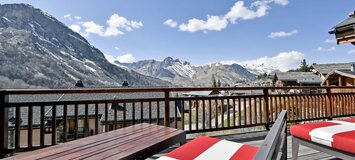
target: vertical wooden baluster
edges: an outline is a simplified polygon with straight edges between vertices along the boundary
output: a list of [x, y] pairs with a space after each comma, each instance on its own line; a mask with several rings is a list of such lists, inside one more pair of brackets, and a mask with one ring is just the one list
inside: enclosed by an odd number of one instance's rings
[[247, 104], [246, 99], [244, 96], [243, 101], [244, 115], [244, 125], [247, 125]]
[[[178, 105], [176, 99], [175, 101], [174, 114], [174, 124], [175, 128], [178, 128], [177, 123], [177, 117], [178, 113], [177, 115], [178, 109]], [[182, 116], [183, 116], [182, 112], [181, 115]]]
[[318, 117], [317, 110], [318, 112], [317, 104], [318, 98], [316, 95], [312, 97], [314, 98], [313, 101], [313, 109], [314, 115], [313, 115], [316, 119]]
[[28, 148], [32, 148], [32, 137], [33, 139], [32, 134], [33, 136], [32, 131], [33, 115], [33, 106], [28, 106], [28, 140], [27, 145], [28, 143]]
[[189, 117], [189, 131], [193, 130], [192, 129], [192, 124], [191, 126], [192, 121], [191, 123], [192, 119], [192, 108], [191, 104], [192, 106], [191, 99], [189, 99], [189, 113], [188, 111]]
[[99, 129], [98, 130], [99, 127], [99, 118], [98, 114], [99, 110], [98, 107], [98, 103], [95, 103], [95, 134], [98, 134], [99, 132], [98, 133]]
[[221, 105], [221, 123], [223, 129], [224, 127], [224, 100], [222, 99], [220, 99]]
[[[9, 115], [9, 106], [8, 106], [5, 104], [9, 102], [9, 95], [5, 94], [0, 94], [0, 158], [5, 158], [6, 150], [9, 148], [8, 144], [9, 140], [8, 136], [10, 135], [8, 133], [9, 129], [8, 123]], [[13, 110], [13, 108], [10, 109]]]
[[[124, 101], [123, 104], [123, 127], [126, 127], [127, 125], [126, 120], [127, 106], [126, 101]], [[117, 121], [117, 110], [114, 112], [116, 113], [115, 118], [115, 125]]]
[[16, 117], [15, 122], [15, 148], [16, 150], [20, 148], [20, 140], [21, 142], [20, 135], [20, 127], [21, 123], [20, 122], [21, 118], [20, 120], [21, 111], [20, 106], [16, 106], [16, 113], [15, 111], [16, 116], [14, 117]]
[[289, 112], [289, 118], [287, 119], [291, 120], [294, 120], [294, 109], [292, 104], [293, 100], [291, 96], [287, 96], [287, 104]]
[[196, 108], [195, 112], [196, 110], [195, 115], [195, 123], [196, 121], [195, 125], [197, 131], [199, 126], [198, 125], [199, 121], [198, 117], [199, 109], [198, 110], [199, 106], [197, 98], [195, 101], [196, 107]]
[[259, 117], [259, 121], [261, 125], [263, 123], [262, 119], [263, 119], [262, 103], [262, 98], [261, 97], [257, 98], [259, 99], [258, 104], [259, 102], [259, 113], [258, 111]]
[[274, 97], [270, 97], [270, 101], [269, 101], [271, 105], [270, 106], [270, 112], [269, 112], [271, 117], [270, 121], [271, 120], [270, 122], [274, 121], [273, 115], [274, 113], [274, 109], [273, 111], [274, 107], [274, 101], [275, 103]]
[[210, 98], [209, 100], [209, 122], [208, 120], [209, 125], [209, 129], [212, 129], [212, 102]]
[[227, 126], [230, 127], [230, 105], [231, 107], [230, 103], [230, 99], [226, 99], [227, 101], [227, 106], [226, 104], [227, 108]]
[[305, 119], [305, 115], [306, 111], [304, 107], [305, 101], [303, 96], [300, 96], [300, 100], [301, 110], [301, 118], [302, 120]]
[[41, 105], [43, 106], [40, 106], [40, 111], [41, 109], [40, 114], [40, 146], [43, 147], [45, 146], [45, 120], [44, 122], [45, 116], [45, 106]]
[[[119, 105], [120, 105], [117, 100], [114, 100], [113, 104], [112, 104], [114, 107], [114, 117], [113, 128], [114, 130], [118, 129], [117, 124], [117, 114]], [[124, 116], [123, 124], [124, 128], [126, 125], [126, 121], [125, 119], [126, 113], [125, 109], [126, 111], [126, 106], [124, 106], [123, 111], [123, 118]], [[125, 105], [125, 102], [124, 103]]]
[[52, 143], [50, 144], [55, 145], [56, 143], [56, 137], [57, 139], [56, 132], [56, 125], [57, 127], [56, 120], [56, 107], [57, 109], [56, 105], [53, 105], [52, 108], [52, 134], [51, 139]]
[[215, 101], [215, 128], [218, 128], [218, 102], [216, 98]]
[[157, 101], [157, 123], [159, 126], [160, 122], [160, 103], [161, 102]]
[[320, 113], [320, 101], [319, 103], [320, 99], [318, 94], [316, 97], [315, 105], [316, 109], [316, 117], [319, 118], [320, 116], [319, 111]]
[[68, 131], [67, 122], [67, 105], [66, 103], [63, 107], [63, 142], [67, 142], [67, 129]]
[[350, 112], [350, 106], [351, 108], [349, 101], [349, 95], [345, 95], [346, 101], [346, 113], [345, 111], [346, 115], [349, 115], [350, 114], [349, 110]]
[[254, 103], [253, 107], [254, 105], [254, 116], [253, 114], [254, 118], [254, 124], [257, 124], [257, 101], [255, 96], [254, 98], [254, 102], [253, 100]]
[[314, 100], [315, 100], [313, 95], [309, 95], [311, 96], [308, 96], [310, 113], [309, 118], [312, 118], [310, 119], [314, 118], [314, 108], [313, 104]]
[[170, 127], [170, 92], [167, 88], [165, 91], [164, 89], [164, 116], [163, 114], [164, 118], [164, 126], [169, 127]]
[[185, 130], [185, 121], [184, 123], [185, 119], [185, 111], [184, 107], [185, 105], [185, 101], [183, 100], [181, 100], [181, 122], [182, 130]]
[[108, 104], [109, 103], [105, 102], [105, 132], [108, 132], [109, 131], [108, 120]]
[[205, 109], [206, 105], [205, 107], [205, 99], [202, 99], [202, 129], [205, 130], [205, 113], [206, 115]]
[[135, 115], [135, 102], [132, 102], [132, 123], [131, 121], [132, 125], [135, 125], [135, 120], [136, 122]]
[[153, 102], [149, 101], [149, 123], [152, 123], [152, 103]]
[[238, 125], [241, 126], [242, 125], [241, 120], [241, 99], [242, 98], [238, 97]]
[[252, 104], [252, 100], [249, 96], [248, 101], [249, 115], [249, 123], [251, 126], [252, 122], [252, 117], [253, 109]]
[[302, 100], [303, 102], [302, 103], [303, 107], [302, 105], [303, 111], [303, 118], [306, 119], [307, 119], [307, 115], [308, 111], [307, 106], [307, 100], [305, 96], [302, 96]]
[[323, 95], [320, 96], [321, 100], [321, 111], [322, 117], [326, 117], [326, 110], [325, 103], [325, 99]]
[[277, 116], [279, 112], [279, 98], [281, 97], [277, 96], [275, 98], [275, 111], [274, 109], [275, 113], [274, 111], [275, 114], [274, 119], [275, 117], [274, 122], [277, 118]]
[[79, 135], [78, 130], [78, 104], [75, 104], [74, 109], [75, 114], [74, 112], [75, 116], [74, 114], [74, 119], [75, 133], [75, 137], [73, 138], [78, 139], [78, 133]]
[[89, 127], [88, 112], [88, 103], [86, 103], [85, 106], [85, 116], [84, 129], [85, 137], [89, 136]]
[[234, 97], [233, 99], [233, 103], [232, 101], [233, 109], [233, 126], [236, 126], [236, 113], [235, 115], [236, 109], [236, 102]]
[[144, 110], [143, 105], [143, 100], [140, 104], [140, 112], [141, 110], [140, 115], [141, 123], [145, 122], [144, 121], [144, 119], [143, 108]]

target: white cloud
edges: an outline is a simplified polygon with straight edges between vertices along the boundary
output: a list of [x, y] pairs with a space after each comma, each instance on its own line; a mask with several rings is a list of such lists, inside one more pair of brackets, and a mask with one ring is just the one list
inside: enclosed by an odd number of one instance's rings
[[299, 32], [297, 31], [299, 30], [293, 30], [289, 32], [279, 31], [281, 32], [271, 32], [268, 36], [269, 38], [273, 38], [276, 39], [274, 38], [288, 37], [293, 35]]
[[302, 53], [298, 51], [291, 51], [289, 52], [282, 52], [277, 55], [273, 57], [264, 56], [257, 59], [252, 60], [240, 61], [223, 61], [220, 63], [225, 64], [229, 64], [236, 63], [242, 65], [260, 65], [264, 64], [265, 65], [274, 67], [284, 72], [289, 70], [292, 69], [298, 68], [301, 62], [305, 57], [306, 56]]
[[71, 14], [67, 14], [62, 17], [66, 19], [71, 17]]
[[355, 54], [355, 49], [351, 50], [350, 51], [349, 49], [348, 54]]
[[336, 50], [336, 48], [337, 47], [333, 46], [329, 48], [318, 47], [317, 50], [318, 51], [327, 51], [328, 52]]
[[79, 16], [74, 16], [74, 19], [77, 20], [81, 20], [81, 17]]
[[336, 39], [327, 39], [323, 42], [326, 43], [336, 43]]
[[167, 25], [172, 28], [175, 28], [177, 26], [177, 22], [171, 19], [167, 19], [169, 20], [166, 20], [163, 24]]
[[[220, 15], [208, 15], [206, 20], [194, 18], [188, 20], [188, 22], [180, 24], [178, 28], [181, 31], [186, 31], [191, 32], [202, 31], [205, 33], [210, 30], [215, 31], [220, 31], [228, 26], [229, 23], [235, 24], [240, 20], [250, 20], [266, 16], [268, 13], [267, 11], [271, 8], [269, 4], [273, 3], [281, 5], [287, 5], [289, 0], [261, 0], [253, 2], [250, 6], [245, 6], [244, 1], [237, 1], [230, 9], [227, 13]], [[167, 23], [173, 22], [171, 19], [169, 19], [163, 23], [175, 28], [175, 24], [170, 25]], [[170, 22], [167, 21], [171, 20]]]
[[120, 50], [120, 48], [116, 46], [113, 48], [116, 50]]
[[79, 25], [73, 24], [74, 25], [70, 25], [69, 28], [78, 33], [80, 32], [81, 28]]
[[[269, 9], [268, 3], [258, 3], [260, 4], [255, 3], [251, 4], [256, 7], [248, 7], [244, 6], [244, 2], [242, 1], [237, 1], [227, 14], [226, 13], [225, 18], [229, 20], [230, 22], [234, 24], [238, 20], [240, 19], [245, 20], [249, 20], [265, 16], [267, 14], [267, 10]], [[255, 10], [251, 9], [253, 8], [257, 8]], [[263, 2], [261, 1], [256, 1], [259, 2]]]
[[104, 55], [107, 60], [111, 63], [115, 63], [113, 62], [118, 61], [122, 63], [130, 63], [135, 62], [135, 56], [134, 58], [133, 54], [127, 53], [128, 54], [123, 54], [125, 55], [115, 57], [111, 55], [105, 54]]
[[289, 0], [275, 0], [274, 2], [277, 4], [283, 5], [284, 6], [288, 4], [289, 2]]
[[105, 37], [116, 36], [121, 35], [125, 33], [125, 31], [132, 31], [139, 28], [143, 26], [143, 23], [140, 21], [130, 21], [123, 17], [117, 14], [114, 14], [110, 16], [110, 18], [106, 21], [107, 25], [105, 28], [103, 25], [98, 24], [93, 21], [88, 21], [80, 23], [84, 29], [83, 28], [84, 32], [83, 34], [89, 35], [90, 34], [94, 34]]
[[184, 31], [192, 32], [201, 31], [199, 30], [205, 31], [210, 30], [219, 31], [227, 27], [228, 23], [228, 21], [223, 17], [216, 16], [212, 16], [208, 15], [207, 17], [207, 21], [196, 19], [190, 19], [187, 24], [184, 23], [179, 26], [179, 30]]

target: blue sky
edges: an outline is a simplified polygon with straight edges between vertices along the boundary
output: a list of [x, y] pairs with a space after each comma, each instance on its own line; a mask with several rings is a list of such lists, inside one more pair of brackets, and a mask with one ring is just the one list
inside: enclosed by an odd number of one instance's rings
[[111, 55], [111, 59], [118, 59], [122, 61], [135, 61], [147, 59], [161, 60], [168, 56], [188, 61], [195, 66], [215, 62], [222, 62], [226, 63], [237, 62], [242, 64], [249, 63], [268, 63], [285, 70], [299, 65], [301, 59], [305, 58], [310, 63], [330, 63], [355, 61], [355, 47], [351, 45], [336, 45], [334, 41], [334, 35], [329, 35], [328, 31], [336, 24], [347, 18], [348, 13], [355, 10], [355, 3], [351, 0], [264, 0], [256, 1], [246, 0], [242, 1], [230, 0], [131, 0], [113, 0], [97, 1], [77, 0], [73, 1], [67, 0], [47, 1], [43, 0], [11, 1], [2, 0], [1, 3], [14, 3], [21, 2], [30, 4], [49, 13], [87, 38], [90, 43], [101, 50], [104, 54]]

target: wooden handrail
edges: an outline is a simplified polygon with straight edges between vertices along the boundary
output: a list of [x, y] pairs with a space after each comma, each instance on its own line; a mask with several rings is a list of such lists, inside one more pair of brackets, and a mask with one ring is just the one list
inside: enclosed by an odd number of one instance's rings
[[[71, 124], [77, 129], [80, 125], [79, 121], [85, 117], [84, 123], [86, 136], [90, 134], [97, 134], [101, 132], [105, 132], [138, 123], [146, 122], [169, 126], [185, 130], [188, 133], [192, 133], [224, 130], [258, 126], [264, 126], [268, 129], [269, 125], [274, 123], [277, 115], [285, 108], [289, 115], [288, 122], [296, 122], [316, 120], [355, 115], [355, 96], [354, 92], [355, 87], [335, 87], [323, 86], [319, 87], [315, 86], [309, 87], [303, 86], [301, 87], [225, 87], [213, 88], [209, 87], [199, 88], [169, 88], [165, 87], [159, 88], [108, 88], [92, 89], [88, 88], [78, 89], [20, 89], [0, 90], [0, 143], [1, 155], [8, 149], [7, 136], [9, 129], [6, 122], [8, 121], [8, 110], [16, 108], [14, 125], [11, 125], [12, 129], [16, 130], [14, 138], [16, 150], [22, 150], [23, 146], [22, 142], [27, 142], [28, 146], [35, 148], [37, 144], [31, 144], [33, 138], [23, 139], [20, 140], [19, 130], [29, 128], [40, 129], [40, 141], [39, 145], [43, 147], [49, 144], [56, 144], [57, 140], [65, 141], [69, 141], [67, 132], [63, 133], [64, 138], [60, 136], [56, 137], [56, 123], [60, 124], [61, 121], [75, 121]], [[32, 94], [36, 95], [57, 94], [82, 94], [115, 93], [129, 93], [127, 92], [148, 93], [161, 93], [159, 97], [125, 98], [118, 99], [111, 97], [103, 97], [106, 99], [75, 100], [55, 101], [54, 100], [29, 102], [25, 101], [11, 102], [7, 101], [11, 95], [24, 95]], [[213, 90], [234, 91], [245, 90], [261, 90], [255, 95], [239, 95], [188, 97], [172, 97], [176, 93], [181, 93], [191, 91], [211, 91]], [[322, 93], [299, 93], [283, 94], [272, 92], [274, 90], [292, 90], [290, 89], [301, 90], [322, 90]], [[35, 126], [29, 125], [20, 127], [21, 119], [27, 118], [30, 123], [34, 117], [35, 109], [40, 110], [35, 114], [40, 114], [39, 124]], [[120, 113], [116, 107], [110, 109], [110, 104], [119, 104], [123, 109]], [[43, 137], [50, 132], [52, 138], [50, 143]], [[22, 117], [21, 110], [26, 110], [27, 108], [29, 112], [26, 117]], [[94, 124], [88, 125], [88, 119], [95, 117]], [[70, 110], [71, 114], [64, 112], [55, 112], [62, 108], [66, 111]], [[65, 124], [63, 126], [64, 132], [72, 126]], [[99, 116], [106, 116], [100, 119], [104, 121], [99, 128]], [[343, 89], [344, 92], [333, 92], [334, 89]], [[51, 126], [44, 125], [46, 122], [52, 120]], [[81, 138], [75, 131], [74, 139]], [[96, 128], [91, 128], [94, 132], [89, 132], [90, 125]], [[45, 117], [50, 113], [55, 116], [49, 117]], [[55, 110], [47, 110], [52, 107]], [[79, 109], [84, 106], [85, 110]], [[112, 117], [107, 117], [110, 113]], [[106, 128], [101, 130], [101, 126]], [[85, 115], [78, 115], [84, 113], [85, 111]], [[105, 107], [103, 111], [101, 107]]]

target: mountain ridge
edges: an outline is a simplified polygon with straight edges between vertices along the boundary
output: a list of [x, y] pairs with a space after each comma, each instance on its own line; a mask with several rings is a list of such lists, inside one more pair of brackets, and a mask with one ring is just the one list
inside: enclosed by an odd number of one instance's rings
[[166, 57], [163, 61], [153, 60], [144, 60], [131, 63], [121, 63], [117, 61], [114, 62], [115, 64], [124, 66], [145, 75], [154, 77], [168, 81], [175, 85], [180, 86], [212, 86], [212, 77], [214, 77], [221, 82], [225, 86], [233, 85], [241, 81], [246, 81], [255, 80], [256, 75], [250, 72], [238, 64], [234, 64], [228, 65], [220, 63], [212, 63], [207, 65], [197, 66], [192, 66], [189, 62], [177, 59], [173, 59], [172, 57]]
[[[83, 37], [79, 34], [73, 31], [54, 17], [43, 11], [27, 4], [0, 4], [0, 60], [4, 66], [0, 68], [0, 76], [5, 77], [1, 80], [6, 82], [0, 88], [29, 88], [33, 87], [56, 88], [68, 88], [74, 85], [76, 80], [82, 80], [86, 86], [119, 86], [124, 81], [128, 80], [131, 85], [137, 85], [146, 86], [150, 85], [159, 86], [170, 86], [171, 83], [155, 78], [142, 75], [136, 72], [118, 67], [108, 62], [101, 51], [93, 46]], [[16, 80], [20, 85], [11, 83]]]

